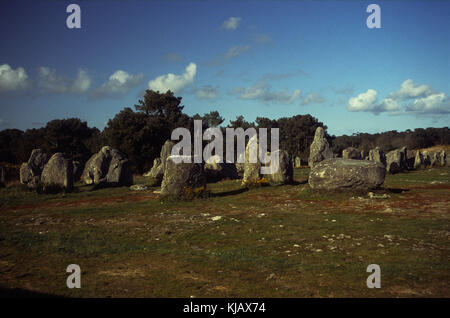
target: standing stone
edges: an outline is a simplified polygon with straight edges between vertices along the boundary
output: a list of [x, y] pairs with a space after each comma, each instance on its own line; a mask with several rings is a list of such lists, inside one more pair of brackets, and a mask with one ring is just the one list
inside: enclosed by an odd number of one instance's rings
[[424, 158], [422, 154], [419, 150], [417, 150], [415, 155], [414, 168], [415, 169], [425, 168], [424, 167]]
[[405, 166], [404, 161], [404, 152], [398, 148], [387, 153], [386, 158], [386, 169], [388, 173], [394, 174], [402, 171], [404, 166]]
[[259, 145], [257, 136], [256, 134], [250, 138], [245, 150], [245, 159], [244, 174], [242, 182], [243, 186], [244, 185], [257, 182], [261, 177], [261, 164], [259, 158]]
[[384, 182], [386, 172], [384, 166], [380, 163], [372, 161], [367, 161], [336, 158], [331, 159], [327, 159], [315, 165], [311, 170], [308, 182], [312, 189], [318, 189], [329, 190], [358, 189], [365, 190], [378, 187]]
[[414, 169], [415, 157], [415, 152], [410, 150], [407, 150], [406, 153], [406, 159], [405, 157], [406, 163], [406, 167], [408, 170], [412, 170]]
[[360, 155], [360, 159], [363, 160], [364, 160], [366, 156], [365, 155], [365, 151], [363, 150], [361, 150]]
[[369, 156], [368, 160], [378, 162], [386, 166], [386, 157], [383, 151], [378, 147], [375, 148], [369, 151]]
[[424, 168], [427, 168], [431, 166], [432, 161], [431, 158], [432, 160], [430, 153], [427, 151], [423, 151], [422, 156], [423, 154], [423, 162]]
[[[292, 162], [289, 155], [286, 151], [282, 150], [278, 150], [271, 153], [272, 159], [278, 152], [278, 162], [273, 162], [273, 165], [270, 165], [271, 169], [271, 173], [268, 177], [270, 183], [274, 185], [280, 185], [292, 183], [293, 179], [293, 169]], [[268, 166], [270, 163], [265, 165]]]
[[163, 174], [164, 172], [166, 167], [167, 161], [167, 159], [171, 154], [172, 149], [175, 144], [173, 141], [169, 140], [167, 140], [164, 144], [161, 149], [160, 156], [163, 167]]
[[146, 173], [143, 176], [157, 179], [158, 182], [161, 182], [164, 174], [164, 168], [160, 157], [154, 159], [152, 168]]
[[295, 158], [295, 166], [296, 168], [300, 168], [302, 165], [301, 158], [297, 156]]
[[108, 146], [103, 146], [99, 152], [95, 154], [88, 160], [86, 164], [81, 178], [84, 183], [89, 184], [99, 184], [104, 181], [109, 169], [109, 165], [111, 160], [111, 154], [112, 148]]
[[193, 162], [193, 158], [191, 157], [191, 163], [183, 163], [185, 162], [175, 163], [174, 160], [188, 158], [191, 156], [186, 156], [175, 155], [167, 158], [165, 171], [161, 187], [161, 195], [177, 198], [181, 198], [188, 197], [192, 194], [204, 191], [206, 187], [206, 178], [202, 164], [196, 163]]
[[111, 150], [111, 159], [106, 177], [106, 184], [113, 186], [129, 186], [133, 184], [133, 177], [131, 169], [129, 160], [125, 156], [123, 153], [115, 149]]
[[358, 151], [356, 148], [352, 147], [347, 147], [349, 148], [344, 149], [342, 153], [342, 158], [345, 159], [353, 159], [358, 160], [362, 159], [361, 154], [363, 152]]
[[245, 155], [244, 153], [240, 153], [236, 161], [235, 166], [237, 170], [237, 172], [239, 176], [243, 176], [245, 169]]
[[29, 159], [27, 163], [23, 163], [20, 168], [20, 183], [25, 184], [30, 188], [36, 188], [40, 181], [40, 177], [43, 169], [45, 165], [48, 161], [48, 155], [41, 149], [33, 149]]
[[314, 139], [310, 147], [310, 153], [309, 157], [308, 164], [311, 168], [317, 163], [321, 161], [329, 158], [333, 158], [333, 154], [325, 137], [325, 130], [321, 127], [317, 127]]
[[440, 165], [443, 167], [447, 165], [447, 158], [445, 150], [442, 150], [440, 153]]
[[45, 165], [48, 161], [49, 159], [47, 154], [41, 149], [33, 149], [29, 159], [28, 163], [32, 170], [33, 169], [36, 175], [40, 175]]
[[162, 181], [165, 169], [165, 167], [167, 159], [171, 154], [172, 149], [174, 145], [175, 145], [173, 141], [169, 140], [166, 140], [166, 141], [162, 147], [160, 153], [160, 157], [155, 159], [154, 159], [152, 168], [146, 173], [142, 176], [153, 178], [159, 183]]
[[407, 155], [408, 151], [406, 146], [405, 146], [400, 149], [401, 155], [401, 168], [402, 170], [406, 170], [408, 169], [407, 160]]
[[238, 172], [236, 167], [234, 163], [224, 162], [224, 159], [218, 155], [214, 155], [207, 159], [204, 166], [205, 174], [208, 181], [213, 182], [218, 181], [224, 179], [238, 179]]
[[133, 178], [129, 162], [125, 155], [119, 151], [108, 146], [103, 146], [100, 151], [92, 156], [86, 164], [81, 179], [87, 184], [93, 184], [97, 185], [101, 184], [114, 186], [129, 185], [133, 184]]
[[44, 190], [60, 190], [71, 191], [73, 188], [73, 162], [62, 153], [55, 153], [50, 159], [44, 167], [41, 176], [41, 180]]
[[82, 172], [83, 172], [82, 169], [81, 163], [78, 161], [73, 161], [73, 180], [74, 182], [80, 180]]

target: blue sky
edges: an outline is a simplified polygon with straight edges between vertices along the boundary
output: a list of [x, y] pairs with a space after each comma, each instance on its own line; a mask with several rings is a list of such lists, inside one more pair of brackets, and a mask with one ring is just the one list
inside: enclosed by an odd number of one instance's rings
[[[57, 118], [78, 117], [102, 130], [108, 120], [125, 107], [133, 107], [146, 88], [175, 90], [176, 96], [182, 96], [185, 112], [190, 115], [217, 110], [228, 121], [241, 114], [251, 122], [258, 116], [273, 118], [309, 113], [327, 125], [330, 133], [334, 135], [448, 126], [450, 117], [450, 38], [449, 33], [450, 1], [323, 1], [224, 1], [23, 1], [17, 0], [0, 2], [0, 129], [13, 128], [24, 129], [43, 126], [47, 121]], [[79, 4], [81, 9], [81, 29], [69, 29], [66, 25], [66, 7], [71, 3]], [[381, 29], [369, 29], [366, 25], [367, 5], [377, 3], [381, 9]]]

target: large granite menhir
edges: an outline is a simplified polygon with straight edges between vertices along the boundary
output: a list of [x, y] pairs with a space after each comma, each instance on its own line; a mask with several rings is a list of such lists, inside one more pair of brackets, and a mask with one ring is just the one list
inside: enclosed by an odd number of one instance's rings
[[108, 146], [103, 146], [99, 152], [95, 154], [87, 161], [81, 178], [84, 183], [89, 184], [112, 186], [129, 186], [133, 184], [133, 177], [129, 161], [123, 153], [116, 149], [114, 149]]
[[372, 161], [335, 158], [327, 159], [315, 165], [311, 170], [308, 182], [312, 189], [331, 190], [342, 190], [346, 189], [359, 190], [365, 190], [378, 187], [383, 184], [386, 172], [384, 165], [380, 163]]

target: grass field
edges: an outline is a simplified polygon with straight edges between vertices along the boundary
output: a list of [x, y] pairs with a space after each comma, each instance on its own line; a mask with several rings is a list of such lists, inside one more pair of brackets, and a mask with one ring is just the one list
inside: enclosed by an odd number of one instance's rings
[[[310, 190], [306, 181], [310, 169], [295, 169], [296, 185], [273, 187], [261, 187], [249, 190], [241, 187], [239, 181], [226, 181], [207, 185], [212, 194], [209, 198], [183, 202], [160, 201], [155, 187], [143, 192], [134, 192], [125, 187], [91, 191], [91, 187], [78, 184], [75, 192], [63, 195], [41, 195], [14, 187], [0, 190], [0, 287], [4, 294], [46, 294], [75, 297], [450, 297], [450, 168], [435, 168], [387, 176], [383, 189], [375, 191], [372, 197], [365, 193], [318, 193]], [[81, 289], [67, 289], [66, 284], [66, 267], [73, 263], [81, 266]], [[368, 264], [381, 265], [381, 289], [369, 289], [366, 285]], [[145, 183], [145, 179], [137, 177], [135, 183]]]

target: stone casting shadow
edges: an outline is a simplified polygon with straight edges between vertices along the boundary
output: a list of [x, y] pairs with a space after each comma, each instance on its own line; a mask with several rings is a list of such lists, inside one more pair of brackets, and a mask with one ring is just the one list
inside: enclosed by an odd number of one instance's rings
[[223, 197], [231, 195], [235, 195], [243, 193], [249, 191], [249, 189], [247, 188], [242, 188], [238, 189], [224, 192], [217, 193], [213, 193], [212, 192], [211, 197]]

